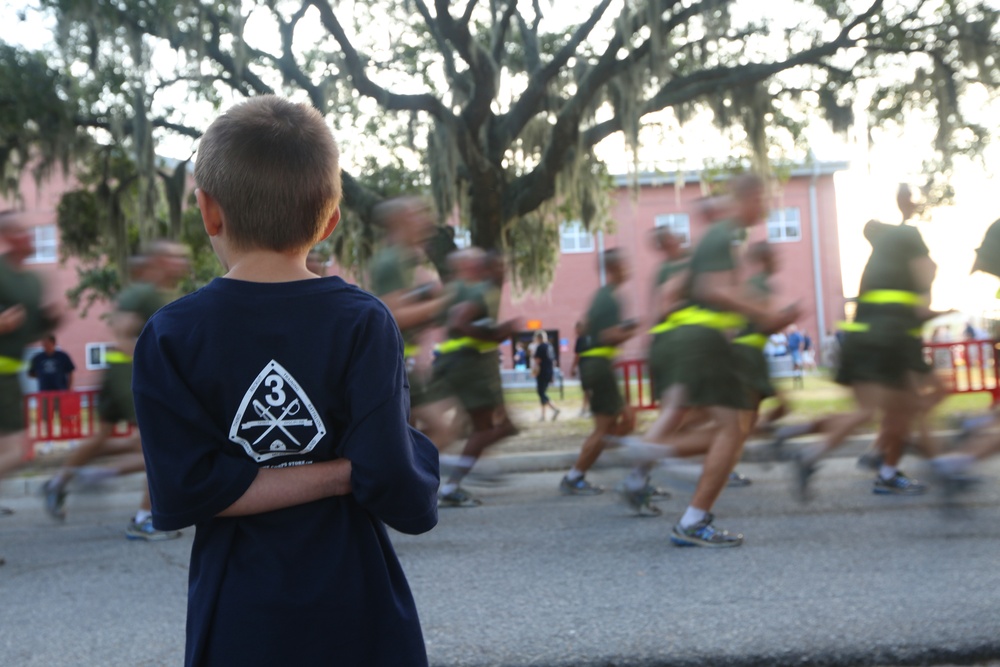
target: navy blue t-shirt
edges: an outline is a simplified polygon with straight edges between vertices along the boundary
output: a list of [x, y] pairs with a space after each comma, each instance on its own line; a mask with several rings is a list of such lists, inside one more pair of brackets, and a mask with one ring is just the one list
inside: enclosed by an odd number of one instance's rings
[[29, 369], [29, 375], [37, 379], [39, 391], [59, 391], [68, 389], [68, 377], [76, 368], [69, 356], [61, 350], [54, 350], [51, 356], [42, 351], [32, 357]]
[[[204, 288], [161, 309], [146, 325], [135, 351], [133, 388], [153, 507], [153, 524], [163, 531], [196, 525], [189, 579], [186, 665], [277, 665], [422, 666], [428, 663], [414, 601], [383, 524], [413, 535], [431, 529], [437, 522], [436, 492], [439, 484], [437, 451], [425, 436], [408, 426], [409, 404], [401, 337], [390, 312], [376, 298], [336, 277], [273, 284], [217, 279]], [[245, 517], [215, 517], [245, 493], [260, 468], [301, 465], [339, 458], [352, 461], [352, 494]]]

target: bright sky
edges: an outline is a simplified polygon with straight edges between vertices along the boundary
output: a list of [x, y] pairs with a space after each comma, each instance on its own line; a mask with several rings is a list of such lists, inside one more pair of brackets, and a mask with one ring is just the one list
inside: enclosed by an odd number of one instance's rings
[[[869, 249], [860, 232], [864, 222], [873, 218], [895, 222], [899, 217], [894, 198], [897, 184], [902, 180], [914, 181], [920, 169], [918, 150], [934, 140], [925, 124], [911, 123], [904, 129], [874, 132], [872, 145], [835, 136], [821, 125], [809, 129], [809, 142], [819, 160], [847, 160], [852, 168], [836, 177], [844, 294], [854, 296]], [[974, 316], [1000, 309], [1000, 301], [995, 300], [998, 279], [980, 274], [971, 277], [968, 272], [986, 227], [1000, 216], [1000, 202], [995, 194], [1000, 190], [1000, 148], [995, 146], [989, 150], [984, 164], [961, 163], [954, 180], [956, 206], [935, 210], [930, 221], [918, 224], [940, 268], [933, 293], [935, 309], [954, 308]], [[668, 114], [663, 116], [663, 131], [647, 131], [639, 157], [640, 163], [658, 161], [663, 154], [683, 156], [685, 162], [726, 155], [729, 149], [726, 139], [715, 130], [707, 116], [693, 120], [680, 133]], [[0, 40], [38, 50], [49, 43], [51, 27], [37, 11], [26, 12], [27, 21], [21, 21], [13, 4], [0, 4]], [[599, 151], [613, 173], [624, 173], [632, 165], [620, 136], [608, 138]], [[186, 157], [193, 145], [186, 139], [163, 147], [163, 153]], [[581, 21], [586, 8], [574, 4], [581, 16], [564, 15], [567, 21]], [[794, 0], [771, 0], [788, 6], [787, 16], [794, 15]], [[982, 115], [995, 114], [996, 108], [982, 104]], [[260, 34], [273, 33], [267, 25], [260, 25]], [[863, 128], [852, 135], [865, 137]]]

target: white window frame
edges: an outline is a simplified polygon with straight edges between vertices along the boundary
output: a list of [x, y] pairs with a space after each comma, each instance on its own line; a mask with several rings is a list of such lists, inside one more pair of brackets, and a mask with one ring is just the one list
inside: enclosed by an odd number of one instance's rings
[[471, 232], [468, 228], [460, 227], [454, 227], [454, 243], [458, 249], [463, 249], [472, 247]]
[[[767, 235], [769, 243], [779, 243], [798, 242], [802, 240], [802, 229], [800, 208], [796, 207], [787, 207], [770, 210], [767, 222]], [[795, 235], [788, 235], [789, 229], [795, 229]]]
[[[107, 353], [116, 348], [115, 343], [109, 342], [98, 342], [94, 343], [86, 343], [85, 348], [86, 369], [91, 370], [99, 370], [108, 368], [107, 357]], [[92, 359], [95, 351], [100, 362], [95, 364]]]
[[34, 250], [32, 255], [25, 259], [25, 263], [33, 264], [54, 263], [58, 261], [58, 233], [56, 224], [45, 224], [32, 227], [33, 241], [33, 246]]
[[591, 253], [595, 252], [595, 242], [593, 233], [587, 231], [583, 226], [582, 222], [576, 220], [564, 222], [560, 226], [560, 251], [564, 254], [574, 254]]
[[659, 214], [654, 217], [654, 225], [656, 228], [667, 227], [672, 234], [681, 239], [681, 246], [686, 248], [691, 246], [691, 233], [690, 216], [686, 213], [672, 213], [668, 214]]

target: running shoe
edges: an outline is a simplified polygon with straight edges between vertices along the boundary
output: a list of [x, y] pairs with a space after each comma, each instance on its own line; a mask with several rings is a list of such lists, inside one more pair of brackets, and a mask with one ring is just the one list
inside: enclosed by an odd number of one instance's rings
[[0, 516], [7, 516], [12, 515], [14, 514], [14, 510], [8, 507], [0, 506]]
[[923, 495], [927, 490], [927, 486], [919, 481], [910, 478], [897, 471], [894, 476], [888, 480], [884, 480], [880, 475], [876, 479], [873, 486], [873, 493], [881, 495]]
[[725, 530], [712, 526], [714, 516], [709, 512], [702, 521], [688, 528], [682, 528], [679, 523], [673, 527], [670, 538], [671, 542], [677, 546], [692, 546], [714, 548], [738, 547], [743, 543], [743, 534], [732, 534]]
[[808, 502], [812, 498], [812, 494], [809, 488], [809, 483], [817, 468], [816, 463], [812, 462], [802, 453], [798, 453], [792, 458], [793, 470], [793, 495], [802, 503]]
[[651, 502], [655, 488], [648, 485], [643, 488], [638, 490], [630, 490], [624, 487], [619, 490], [619, 495], [631, 509], [636, 516], [649, 517], [662, 515], [661, 509]]
[[174, 539], [181, 537], [181, 531], [161, 531], [154, 528], [151, 516], [139, 524], [133, 519], [125, 530], [125, 537], [130, 540], [159, 541]]
[[590, 484], [586, 479], [582, 477], [574, 481], [570, 481], [566, 476], [561, 481], [559, 486], [560, 494], [565, 495], [590, 496], [602, 494], [604, 489], [598, 486]]
[[736, 488], [749, 486], [752, 484], [752, 480], [743, 474], [733, 471], [730, 475], [727, 483], [727, 487]]
[[552, 407], [553, 412], [552, 421], [556, 421], [561, 411], [559, 409], [553, 408]]
[[42, 488], [45, 509], [49, 516], [55, 520], [64, 521], [66, 517], [65, 502], [67, 494], [63, 486], [54, 483], [50, 480]]
[[438, 507], [448, 507], [463, 508], [476, 507], [482, 505], [481, 501], [460, 488], [445, 495], [438, 495]]

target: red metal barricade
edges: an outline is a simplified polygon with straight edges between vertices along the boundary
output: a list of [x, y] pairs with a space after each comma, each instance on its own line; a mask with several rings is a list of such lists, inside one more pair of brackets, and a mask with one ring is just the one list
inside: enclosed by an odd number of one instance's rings
[[[925, 343], [923, 349], [925, 359], [949, 394], [989, 393], [994, 406], [1000, 403], [1000, 343], [996, 340], [972, 340], [948, 343]], [[627, 404], [636, 410], [647, 410], [658, 409], [657, 397], [653, 395], [649, 382], [648, 373], [645, 359], [627, 359], [616, 363], [623, 380], [623, 394]]]
[[[25, 457], [28, 461], [34, 458], [38, 443], [67, 442], [85, 439], [92, 436], [97, 430], [100, 421], [97, 413], [98, 389], [82, 390], [38, 392], [25, 395], [24, 400], [25, 421], [28, 439], [28, 444]], [[126, 422], [115, 425], [113, 436], [123, 437], [131, 434], [134, 427]]]
[[622, 375], [623, 383], [623, 393], [625, 402], [635, 410], [649, 410], [658, 409], [657, 398], [652, 390], [647, 365], [645, 359], [629, 359], [618, 361], [615, 365]]
[[990, 393], [992, 405], [1000, 404], [1000, 343], [995, 340], [969, 340], [949, 343], [926, 343], [923, 348], [925, 360], [950, 394], [980, 393]]

